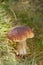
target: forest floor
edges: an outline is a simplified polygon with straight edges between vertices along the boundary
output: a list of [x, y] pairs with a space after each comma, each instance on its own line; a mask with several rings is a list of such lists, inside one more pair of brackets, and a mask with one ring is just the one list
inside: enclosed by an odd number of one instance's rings
[[[0, 3], [0, 45], [1, 46], [1, 42], [3, 47], [3, 44], [3, 42], [6, 46], [6, 44], [13, 49], [14, 49], [14, 50], [11, 51], [11, 53], [16, 54], [14, 53], [15, 51], [14, 52], [15, 49], [16, 43], [9, 40], [8, 39], [6, 35], [9, 29], [11, 29], [11, 28], [16, 26], [25, 25], [31, 27], [33, 30], [35, 35], [34, 38], [25, 40], [27, 41], [28, 48], [29, 47], [30, 48], [30, 52], [31, 54], [26, 56], [20, 57], [16, 57], [17, 60], [16, 60], [18, 64], [16, 65], [43, 65], [43, 0], [28, 0], [30, 1], [26, 0], [16, 1], [11, 0], [13, 1], [8, 0], [8, 1], [5, 0], [4, 2]], [[5, 49], [7, 48], [2, 47], [0, 47], [0, 58], [1, 58], [1, 51], [2, 53], [4, 48]], [[7, 63], [3, 64], [0, 63], [0, 65], [15, 65], [11, 63], [12, 64], [9, 63], [5, 64]], [[15, 43], [14, 44], [14, 45], [11, 44]], [[12, 59], [12, 54], [11, 57]], [[1, 59], [0, 60], [1, 63]], [[2, 50], [1, 49], [2, 48]]]

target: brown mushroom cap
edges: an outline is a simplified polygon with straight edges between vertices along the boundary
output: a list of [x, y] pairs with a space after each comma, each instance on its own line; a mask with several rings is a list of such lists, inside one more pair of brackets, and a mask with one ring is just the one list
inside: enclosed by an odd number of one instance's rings
[[34, 37], [34, 33], [33, 33], [32, 29], [27, 26], [20, 26], [15, 28], [14, 28], [10, 30], [7, 34], [7, 37], [11, 40], [15, 40], [13, 41], [19, 42], [27, 39], [28, 38], [33, 38]]

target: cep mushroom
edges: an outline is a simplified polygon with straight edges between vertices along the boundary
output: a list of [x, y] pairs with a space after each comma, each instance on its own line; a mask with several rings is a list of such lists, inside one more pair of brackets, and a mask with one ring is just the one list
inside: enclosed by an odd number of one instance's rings
[[27, 53], [27, 47], [28, 47], [26, 43], [26, 39], [29, 38], [33, 38], [34, 37], [34, 33], [33, 33], [32, 29], [27, 26], [18, 26], [20, 27], [16, 27], [10, 30], [7, 34], [8, 39], [12, 40], [16, 42], [19, 42], [17, 48], [17, 54], [20, 55], [26, 55]]

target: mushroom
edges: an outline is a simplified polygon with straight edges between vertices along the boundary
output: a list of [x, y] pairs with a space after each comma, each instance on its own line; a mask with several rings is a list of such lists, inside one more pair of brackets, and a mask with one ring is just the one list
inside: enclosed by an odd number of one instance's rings
[[29, 38], [33, 38], [34, 37], [34, 33], [33, 33], [32, 29], [27, 26], [20, 26], [16, 27], [10, 30], [7, 34], [8, 39], [12, 40], [16, 42], [20, 42], [16, 44], [18, 44], [16, 48], [17, 48], [17, 55], [26, 55], [27, 53], [27, 49], [28, 47], [26, 43], [26, 39]]

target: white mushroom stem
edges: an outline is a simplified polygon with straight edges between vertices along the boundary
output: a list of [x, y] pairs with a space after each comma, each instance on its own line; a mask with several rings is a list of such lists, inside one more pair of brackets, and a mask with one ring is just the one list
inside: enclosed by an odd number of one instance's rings
[[18, 43], [17, 48], [17, 53], [18, 51], [17, 55], [26, 55], [27, 53], [27, 47], [28, 49], [26, 42], [27, 41], [22, 41]]

